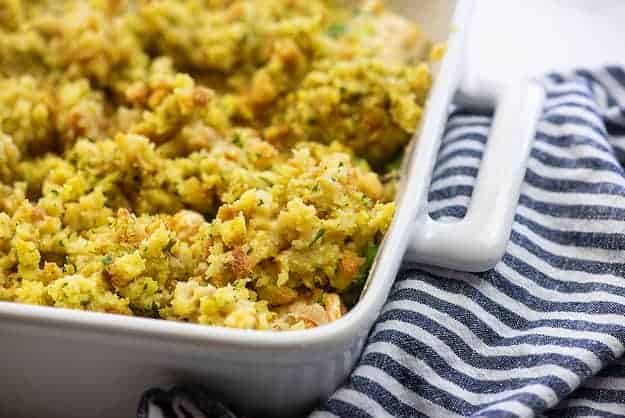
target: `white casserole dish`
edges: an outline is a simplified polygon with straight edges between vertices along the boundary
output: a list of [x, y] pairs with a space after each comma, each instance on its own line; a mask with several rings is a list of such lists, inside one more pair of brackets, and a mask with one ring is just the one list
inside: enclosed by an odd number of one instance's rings
[[427, 213], [427, 192], [449, 106], [460, 85], [463, 74], [465, 42], [472, 6], [472, 0], [407, 0], [390, 2], [389, 7], [418, 22], [432, 41], [449, 40], [448, 52], [440, 66], [426, 110], [422, 126], [406, 156], [395, 218], [381, 247], [360, 302], [346, 315], [335, 323], [309, 330], [278, 333], [228, 329], [165, 321], [0, 302], [0, 359], [4, 376], [0, 384], [0, 416], [25, 417], [133, 417], [140, 393], [152, 386], [166, 386], [176, 383], [201, 383], [214, 390], [216, 396], [228, 402], [239, 412], [252, 416], [300, 416], [330, 394], [346, 378], [359, 356], [369, 331], [386, 298], [405, 252], [414, 260], [455, 268], [474, 271], [487, 269], [499, 259], [505, 248], [535, 125], [542, 102], [542, 89], [529, 84], [511, 86], [502, 94], [501, 89], [483, 84], [465, 87], [458, 98], [473, 105], [488, 106], [497, 101], [496, 117], [467, 217], [459, 223], [443, 224], [431, 220]]

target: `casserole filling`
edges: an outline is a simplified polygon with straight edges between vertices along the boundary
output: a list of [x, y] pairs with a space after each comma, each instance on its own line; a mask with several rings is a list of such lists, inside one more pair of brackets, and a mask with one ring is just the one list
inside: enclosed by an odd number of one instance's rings
[[0, 300], [242, 328], [284, 330], [312, 327], [339, 319], [358, 296], [378, 247], [392, 219], [398, 159], [418, 125], [431, 82], [429, 56], [441, 52], [430, 47], [416, 26], [371, 1], [350, 8], [317, 0], [0, 0]]

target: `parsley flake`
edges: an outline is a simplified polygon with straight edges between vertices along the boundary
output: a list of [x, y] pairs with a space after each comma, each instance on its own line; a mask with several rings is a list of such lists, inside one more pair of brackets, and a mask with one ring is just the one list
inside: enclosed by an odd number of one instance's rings
[[344, 24], [340, 23], [335, 23], [331, 25], [326, 29], [326, 34], [331, 37], [336, 39], [337, 38], [341, 37], [346, 32], [346, 28]]
[[309, 247], [311, 247], [324, 236], [325, 232], [325, 229], [322, 228], [318, 230], [313, 240], [310, 244]]
[[176, 243], [176, 240], [172, 238], [170, 238], [170, 239], [163, 249], [163, 251], [169, 253], [173, 247]]

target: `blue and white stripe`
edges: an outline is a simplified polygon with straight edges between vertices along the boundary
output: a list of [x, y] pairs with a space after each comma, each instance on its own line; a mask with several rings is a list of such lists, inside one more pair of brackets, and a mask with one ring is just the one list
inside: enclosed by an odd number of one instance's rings
[[[405, 266], [374, 329], [359, 364], [345, 385], [312, 416], [379, 417], [389, 416], [466, 417], [625, 417], [625, 188], [625, 70], [613, 66], [597, 72], [581, 71], [566, 75], [552, 74], [543, 79], [549, 96], [531, 155], [507, 252], [495, 269], [481, 274], [462, 273], [416, 265]], [[449, 119], [430, 193], [431, 216], [451, 223], [465, 215], [489, 129], [490, 118], [457, 111]]]

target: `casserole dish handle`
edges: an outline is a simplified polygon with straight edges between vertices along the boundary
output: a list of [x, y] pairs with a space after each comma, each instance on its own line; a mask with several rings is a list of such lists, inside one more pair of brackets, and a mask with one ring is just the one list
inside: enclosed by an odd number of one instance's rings
[[432, 219], [426, 209], [420, 214], [406, 256], [408, 260], [464, 271], [478, 272], [490, 269], [502, 258], [509, 238], [528, 158], [535, 134], [536, 126], [541, 115], [545, 92], [536, 82], [524, 81], [517, 84], [510, 84], [506, 89], [495, 89], [492, 100], [465, 92], [459, 99], [470, 106], [482, 107], [494, 104], [495, 112], [489, 135], [466, 216], [458, 222], [439, 222]]

